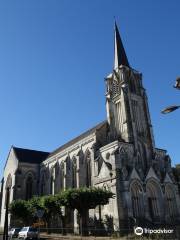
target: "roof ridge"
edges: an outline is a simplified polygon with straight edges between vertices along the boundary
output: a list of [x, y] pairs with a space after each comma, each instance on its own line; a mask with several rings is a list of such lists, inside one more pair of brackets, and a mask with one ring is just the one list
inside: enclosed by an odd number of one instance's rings
[[39, 152], [46, 153], [50, 153], [50, 152], [39, 150], [32, 149], [24, 148], [13, 146], [11, 147], [14, 149], [21, 150], [30, 151]]
[[67, 147], [69, 147], [70, 143], [71, 144], [77, 143], [76, 142], [84, 137], [86, 137], [86, 135], [90, 134], [94, 131], [98, 130], [99, 129], [103, 126], [103, 124], [107, 123], [107, 120], [104, 120], [93, 127], [86, 131], [74, 138], [73, 138], [59, 147], [53, 151], [52, 151], [48, 157], [52, 156], [58, 152], [58, 151], [63, 150]]
[[19, 162], [33, 163], [38, 164], [45, 160], [45, 159], [49, 156], [50, 152], [45, 152], [36, 150], [26, 149], [15, 147], [14, 146], [12, 147], [15, 155]]

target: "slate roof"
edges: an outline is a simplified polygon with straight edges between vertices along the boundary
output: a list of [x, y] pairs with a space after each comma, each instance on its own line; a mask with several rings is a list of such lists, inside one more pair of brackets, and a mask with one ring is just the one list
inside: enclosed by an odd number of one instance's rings
[[50, 153], [51, 154], [47, 157], [50, 157], [61, 151], [74, 144], [82, 139], [95, 132], [108, 123], [107, 122], [106, 120], [105, 120], [94, 127], [83, 133], [77, 137], [71, 140], [58, 148], [54, 151]]
[[42, 162], [49, 157], [50, 157], [61, 151], [74, 144], [82, 139], [95, 132], [107, 124], [107, 121], [103, 121], [94, 127], [83, 133], [77, 137], [71, 140], [58, 148], [52, 152], [46, 152], [34, 150], [26, 149], [15, 147], [13, 145], [13, 149], [17, 158], [20, 162], [32, 163], [36, 163], [38, 164]]
[[33, 163], [38, 163], [38, 164], [45, 160], [48, 157], [49, 153], [50, 152], [46, 152], [34, 150], [26, 149], [15, 147], [13, 147], [13, 149], [17, 158], [20, 162]]

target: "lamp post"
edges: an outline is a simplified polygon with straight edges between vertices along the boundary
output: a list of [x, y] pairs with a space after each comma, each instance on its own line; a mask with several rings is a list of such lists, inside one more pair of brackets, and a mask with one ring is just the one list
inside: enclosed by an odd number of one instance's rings
[[176, 82], [174, 86], [174, 88], [178, 89], [179, 91], [180, 89], [180, 78], [179, 76], [176, 80]]
[[6, 204], [5, 202], [6, 206], [5, 216], [4, 229], [3, 236], [3, 240], [8, 240], [8, 214], [9, 200], [10, 191], [9, 187], [7, 187], [6, 192]]
[[[166, 114], [174, 111], [180, 108], [180, 106], [178, 105], [175, 105], [167, 107], [161, 111], [161, 113]], [[178, 90], [180, 90], [180, 78], [179, 76], [176, 80], [174, 87], [175, 88]]]

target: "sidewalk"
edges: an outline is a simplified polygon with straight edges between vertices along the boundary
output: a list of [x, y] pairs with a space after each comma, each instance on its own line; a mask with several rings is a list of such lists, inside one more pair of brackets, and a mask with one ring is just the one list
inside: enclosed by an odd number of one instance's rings
[[60, 240], [58, 239], [65, 240], [95, 240], [93, 239], [100, 240], [115, 240], [120, 239], [124, 240], [128, 238], [126, 237], [121, 237], [123, 238], [118, 237], [108, 236], [104, 237], [92, 236], [84, 236], [74, 235], [66, 234], [68, 235], [57, 234], [51, 233], [53, 234], [41, 233], [40, 236], [41, 239], [54, 240]]

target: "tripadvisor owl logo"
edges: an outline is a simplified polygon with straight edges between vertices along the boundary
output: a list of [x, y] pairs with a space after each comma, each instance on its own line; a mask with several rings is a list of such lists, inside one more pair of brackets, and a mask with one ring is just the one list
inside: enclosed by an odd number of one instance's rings
[[135, 234], [140, 236], [141, 235], [143, 234], [143, 228], [139, 227], [136, 227], [134, 230], [134, 232]]
[[175, 229], [164, 229], [166, 228], [160, 229], [154, 229], [144, 228], [144, 229], [141, 227], [136, 227], [135, 229], [134, 227], [134, 232], [135, 234], [140, 236], [144, 233], [145, 234], [163, 234], [161, 233], [166, 234], [173, 234], [174, 230]]

